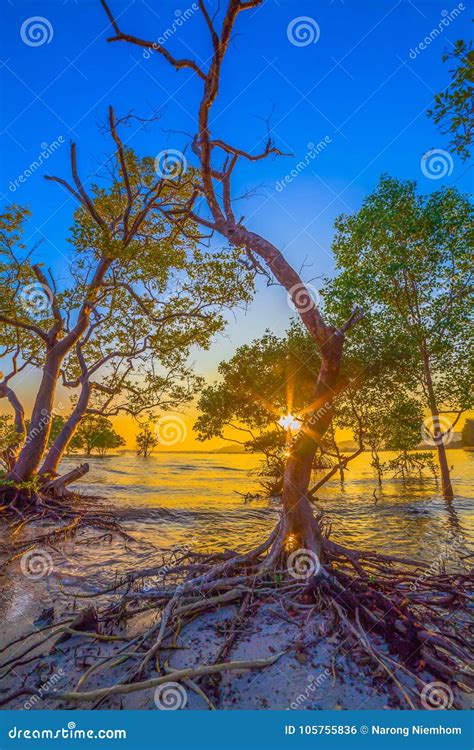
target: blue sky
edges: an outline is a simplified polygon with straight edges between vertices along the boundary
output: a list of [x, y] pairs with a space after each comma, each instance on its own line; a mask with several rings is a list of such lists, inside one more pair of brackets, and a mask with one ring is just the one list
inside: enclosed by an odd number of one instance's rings
[[[448, 65], [441, 63], [442, 52], [451, 48], [455, 40], [469, 35], [469, 12], [463, 3], [409, 0], [367, 2], [290, 0], [267, 0], [261, 8], [241, 14], [223, 69], [222, 89], [213, 116], [213, 134], [253, 153], [261, 149], [269, 126], [277, 146], [295, 155], [242, 166], [235, 180], [235, 195], [257, 188], [250, 198], [237, 204], [248, 225], [271, 239], [298, 268], [304, 263], [303, 276], [318, 286], [318, 276], [334, 273], [330, 249], [335, 216], [356, 210], [384, 172], [418, 181], [420, 190], [427, 193], [448, 183], [467, 191], [472, 173], [454, 156], [452, 173], [439, 181], [424, 176], [419, 163], [428, 149], [447, 149], [447, 140], [424, 114], [435, 94], [449, 82]], [[124, 43], [106, 44], [111, 29], [98, 0], [4, 0], [2, 5], [1, 126], [2, 157], [0, 187], [4, 202], [27, 203], [34, 213], [26, 234], [30, 245], [43, 238], [38, 254], [65, 280], [69, 253], [66, 237], [75, 203], [58, 186], [44, 181], [44, 172], [68, 177], [68, 141], [77, 141], [81, 173], [86, 181], [110, 153], [110, 143], [99, 130], [110, 103], [120, 115], [132, 110], [144, 117], [158, 109], [161, 119], [146, 131], [134, 125], [126, 130], [123, 138], [141, 153], [154, 156], [165, 148], [184, 149], [195, 130], [195, 117], [202, 84], [191, 70], [174, 71], [161, 56]], [[205, 61], [211, 52], [206, 27], [190, 0], [110, 0], [123, 31], [154, 40], [166, 33], [172, 54]], [[284, 290], [259, 284], [258, 295], [248, 311], [231, 315], [226, 337], [209, 353], [195, 355], [199, 368], [211, 373], [221, 357], [230, 355], [237, 345], [268, 328], [283, 330], [291, 314]], [[326, 146], [282, 191], [275, 188], [308, 152], [308, 144], [326, 139]], [[42, 147], [59, 139], [64, 141], [46, 163], [20, 185], [17, 179], [39, 155]], [[48, 40], [36, 47], [24, 42], [28, 19], [40, 15]], [[292, 42], [289, 24], [302, 17], [306, 18], [315, 42], [299, 46]], [[424, 50], [413, 52], [430, 33], [433, 39]], [[450, 21], [436, 36], [432, 34], [444, 18]], [[457, 18], [447, 16], [457, 7]]]

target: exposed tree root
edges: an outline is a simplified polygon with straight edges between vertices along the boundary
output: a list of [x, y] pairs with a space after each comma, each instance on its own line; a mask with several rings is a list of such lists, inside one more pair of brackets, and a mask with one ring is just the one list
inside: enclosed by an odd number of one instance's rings
[[[186, 552], [174, 559], [174, 565], [167, 564], [128, 576], [94, 597], [108, 596], [109, 602], [99, 610], [100, 634], [67, 622], [62, 627], [63, 634], [93, 639], [118, 639], [117, 630], [123, 622], [146, 610], [157, 614], [157, 619], [146, 631], [126, 641], [112, 656], [97, 659], [82, 676], [75, 690], [51, 693], [50, 699], [71, 703], [105, 702], [109, 697], [148, 689], [172, 680], [182, 682], [199, 694], [204, 694], [208, 708], [214, 708], [218, 700], [218, 680], [209, 685], [215, 696], [211, 699], [203, 679], [223, 671], [266, 667], [282, 655], [253, 662], [231, 662], [229, 658], [244, 623], [251, 619], [253, 607], [273, 601], [283, 605], [284, 619], [292, 621], [291, 612], [308, 612], [307, 619], [324, 616], [330, 623], [329, 633], [338, 633], [338, 643], [349, 645], [353, 654], [373, 663], [374, 669], [392, 684], [402, 706], [409, 708], [425, 707], [421, 696], [427, 673], [444, 682], [452, 698], [448, 707], [459, 707], [459, 696], [474, 686], [474, 676], [471, 666], [474, 654], [470, 641], [468, 610], [474, 589], [472, 576], [465, 573], [430, 575], [418, 561], [348, 549], [319, 534], [311, 548], [290, 550], [282, 532], [284, 525], [280, 522], [268, 539], [257, 548], [244, 554], [228, 552], [215, 555]], [[238, 604], [237, 614], [211, 665], [178, 670], [160, 664], [159, 653], [178, 647], [178, 634], [193, 619], [229, 603]], [[111, 678], [107, 687], [84, 691], [84, 686], [97, 671]], [[321, 548], [321, 562], [314, 551]], [[1, 703], [6, 703], [15, 696], [7, 696]]]
[[[2, 519], [7, 530], [8, 541], [0, 545], [0, 570], [32, 549], [52, 547], [59, 541], [72, 538], [81, 530], [93, 529], [91, 537], [84, 537], [76, 543], [89, 544], [114, 536], [120, 536], [126, 543], [135, 541], [122, 527], [114, 514], [104, 508], [98, 508], [97, 499], [89, 496], [84, 496], [68, 491], [65, 503], [65, 485], [61, 484], [59, 496], [55, 490], [27, 491], [7, 488], [9, 503], [3, 507]], [[6, 491], [3, 487], [4, 498]]]

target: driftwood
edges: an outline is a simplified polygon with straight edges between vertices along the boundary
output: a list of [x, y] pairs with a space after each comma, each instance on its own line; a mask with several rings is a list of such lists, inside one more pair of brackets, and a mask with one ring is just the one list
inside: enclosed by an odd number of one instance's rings
[[89, 463], [84, 463], [64, 475], [48, 481], [43, 485], [42, 490], [60, 497], [64, 496], [67, 492], [66, 486], [76, 481], [85, 475], [89, 470]]

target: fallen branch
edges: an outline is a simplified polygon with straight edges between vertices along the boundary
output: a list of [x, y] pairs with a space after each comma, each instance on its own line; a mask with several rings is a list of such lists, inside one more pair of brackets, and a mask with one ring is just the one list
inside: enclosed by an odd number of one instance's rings
[[237, 661], [172, 671], [166, 675], [136, 683], [126, 684], [120, 684], [83, 693], [75, 692], [56, 692], [51, 694], [51, 699], [77, 702], [85, 702], [100, 699], [114, 695], [122, 695], [154, 688], [162, 684], [172, 681], [176, 682], [226, 671], [236, 671], [249, 669], [262, 668], [274, 664], [286, 652], [281, 652], [269, 658], [251, 661]]
[[63, 497], [67, 492], [67, 486], [83, 477], [89, 470], [89, 463], [84, 463], [64, 475], [48, 481], [42, 486], [43, 492], [51, 493], [58, 497]]

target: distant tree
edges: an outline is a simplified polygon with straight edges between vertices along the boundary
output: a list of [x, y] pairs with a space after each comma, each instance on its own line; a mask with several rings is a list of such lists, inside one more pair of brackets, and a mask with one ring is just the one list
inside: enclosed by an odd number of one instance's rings
[[474, 125], [474, 51], [471, 44], [459, 39], [455, 44], [453, 51], [446, 53], [443, 57], [443, 62], [454, 61], [454, 67], [450, 70], [451, 80], [448, 86], [441, 93], [435, 94], [435, 106], [427, 112], [439, 126], [442, 132], [451, 136], [450, 146], [452, 151], [465, 161], [469, 158], [473, 135]]
[[469, 447], [474, 446], [474, 419], [468, 418], [465, 423], [462, 432], [462, 439], [463, 445]]
[[66, 421], [66, 417], [58, 414], [53, 414], [50, 421], [50, 430], [48, 438], [48, 448], [52, 445], [63, 428]]
[[118, 447], [125, 445], [125, 441], [113, 430], [111, 421], [105, 417], [89, 415], [83, 418], [77, 431], [75, 437], [75, 445], [84, 451], [86, 456], [90, 456], [93, 450], [97, 449], [99, 454], [103, 455], [107, 449]]
[[99, 431], [95, 437], [94, 442], [94, 446], [100, 456], [104, 456], [108, 450], [117, 448], [126, 445], [126, 440], [110, 427]]
[[148, 457], [159, 444], [159, 440], [156, 435], [154, 429], [154, 424], [150, 417], [148, 421], [142, 424], [136, 438], [137, 450], [137, 455], [141, 455], [144, 457]]
[[406, 391], [412, 389], [431, 416], [424, 423], [423, 432], [437, 449], [444, 495], [449, 498], [453, 493], [446, 453], [446, 444], [458, 419], [472, 402], [472, 372], [471, 339], [472, 308], [469, 303], [472, 286], [471, 239], [472, 207], [467, 198], [454, 189], [441, 190], [425, 197], [417, 195], [415, 183], [384, 176], [374, 192], [365, 201], [357, 214], [338, 218], [337, 231], [333, 247], [339, 274], [328, 282], [323, 292], [327, 308], [337, 322], [356, 303], [363, 304], [367, 312], [354, 336], [364, 339], [374, 361], [393, 361], [395, 352], [399, 363], [394, 362], [394, 368], [404, 367], [404, 384]]

